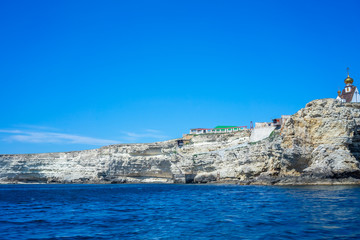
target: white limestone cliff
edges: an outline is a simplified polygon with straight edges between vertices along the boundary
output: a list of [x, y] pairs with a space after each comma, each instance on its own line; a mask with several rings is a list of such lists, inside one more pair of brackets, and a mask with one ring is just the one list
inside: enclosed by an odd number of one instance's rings
[[273, 130], [268, 138], [257, 141], [251, 141], [251, 130], [246, 130], [234, 133], [197, 135], [193, 137], [190, 142], [179, 149], [176, 139], [163, 142], [144, 144], [122, 144], [103, 147], [98, 149], [72, 152], [35, 154], [0, 155], [0, 183], [154, 183], [183, 183], [187, 182], [204, 183], [214, 182], [248, 184], [351, 184], [360, 183], [360, 170], [359, 166], [360, 152], [359, 144], [360, 140], [360, 103], [344, 104], [332, 99], [323, 99], [310, 102], [288, 120], [282, 130]]

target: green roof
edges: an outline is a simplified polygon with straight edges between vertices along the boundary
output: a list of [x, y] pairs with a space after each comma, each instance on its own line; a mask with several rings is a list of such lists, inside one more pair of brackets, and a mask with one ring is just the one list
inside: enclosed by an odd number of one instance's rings
[[220, 128], [233, 128], [238, 126], [216, 126], [215, 129]]

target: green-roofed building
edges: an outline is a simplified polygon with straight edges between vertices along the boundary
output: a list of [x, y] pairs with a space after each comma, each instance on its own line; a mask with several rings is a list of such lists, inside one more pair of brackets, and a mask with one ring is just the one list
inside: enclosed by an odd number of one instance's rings
[[216, 133], [225, 133], [241, 131], [242, 130], [247, 129], [247, 127], [245, 126], [217, 126], [214, 128], [198, 128], [192, 129], [190, 130], [190, 134], [199, 134]]
[[216, 133], [221, 133], [230, 132], [234, 132], [248, 128], [245, 126], [217, 126], [211, 130], [213, 131], [211, 132]]
[[234, 128], [238, 126], [216, 126], [215, 129], [218, 128]]

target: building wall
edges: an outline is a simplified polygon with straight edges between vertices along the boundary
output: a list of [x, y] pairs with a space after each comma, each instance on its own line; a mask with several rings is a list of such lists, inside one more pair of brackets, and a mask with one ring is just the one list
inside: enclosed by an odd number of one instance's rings
[[262, 128], [269, 127], [273, 125], [272, 122], [256, 122], [255, 124], [255, 128]]
[[360, 96], [357, 86], [356, 88], [351, 102], [360, 102]]
[[250, 142], [256, 142], [264, 139], [270, 136], [270, 135], [275, 129], [275, 127], [273, 126], [267, 126], [265, 127], [259, 128], [255, 128], [252, 132], [250, 138]]
[[228, 133], [235, 132], [239, 131], [246, 130], [246, 127], [235, 127], [231, 128], [218, 128], [202, 130], [190, 130], [190, 134], [199, 134], [216, 133]]

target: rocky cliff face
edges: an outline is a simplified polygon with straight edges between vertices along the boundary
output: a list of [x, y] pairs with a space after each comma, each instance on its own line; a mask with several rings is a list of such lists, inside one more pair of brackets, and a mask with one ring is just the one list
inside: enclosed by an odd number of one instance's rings
[[332, 99], [322, 99], [313, 101], [307, 104], [305, 108], [297, 112], [286, 124], [282, 132], [281, 148], [284, 150], [280, 159], [282, 164], [281, 172], [285, 173], [292, 169], [303, 176], [309, 179], [324, 179], [336, 181], [347, 179], [355, 182], [360, 179], [359, 158], [360, 149], [359, 145], [360, 115], [360, 104], [356, 103], [341, 103]]
[[199, 135], [193, 136], [189, 144], [179, 147], [176, 140], [146, 144], [128, 144], [112, 145], [98, 149], [74, 152], [14, 155], [0, 155], [0, 183], [32, 182], [55, 183], [176, 183], [193, 182], [197, 183], [220, 182], [246, 184], [349, 184], [360, 183], [360, 127], [360, 104], [344, 104], [332, 99], [323, 99], [310, 102], [305, 107], [291, 117], [281, 130], [275, 130], [267, 138], [257, 142], [251, 142], [251, 130], [234, 133]]

